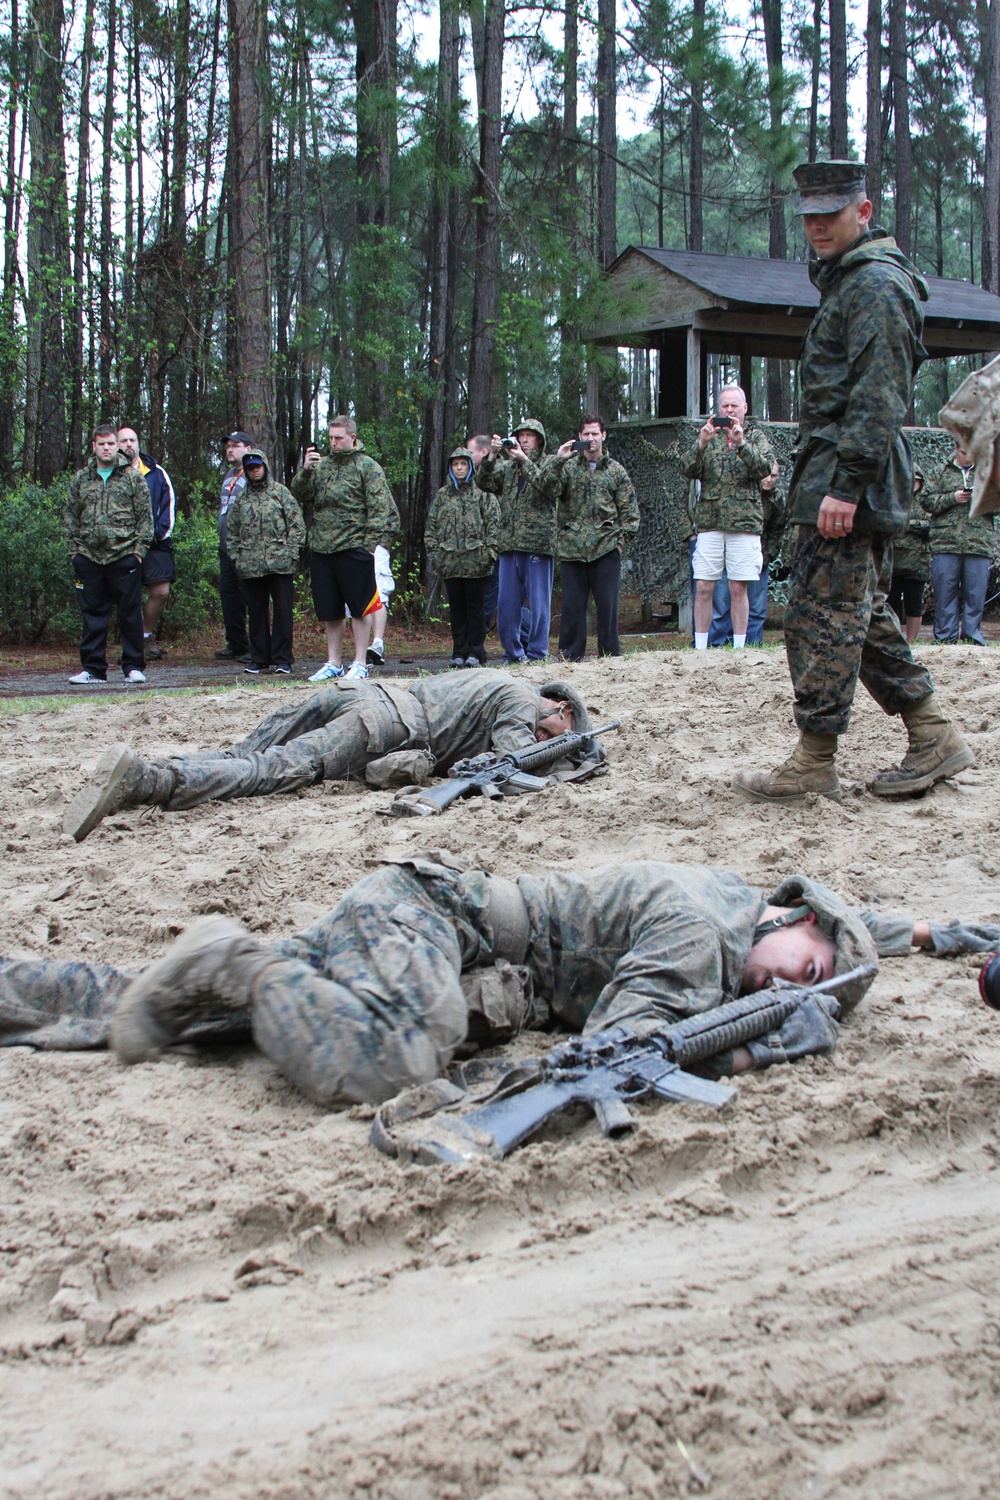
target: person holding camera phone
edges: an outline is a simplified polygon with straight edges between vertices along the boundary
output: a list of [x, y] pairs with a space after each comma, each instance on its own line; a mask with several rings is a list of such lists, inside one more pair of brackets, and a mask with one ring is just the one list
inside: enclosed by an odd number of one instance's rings
[[[306, 449], [302, 467], [293, 478], [290, 490], [310, 517], [308, 534], [312, 593], [316, 614], [326, 628], [328, 661], [308, 680], [326, 681], [345, 676], [364, 679], [370, 675], [365, 655], [371, 638], [371, 622], [382, 604], [376, 580], [375, 551], [380, 544], [387, 549], [400, 524], [398, 511], [384, 472], [358, 441], [356, 423], [350, 416], [333, 415], [328, 424], [330, 452], [323, 458], [313, 444]], [[347, 609], [351, 610], [355, 652], [355, 662], [346, 670], [342, 661]]]
[[746, 429], [747, 399], [739, 385], [726, 385], [720, 395], [719, 412], [703, 425], [694, 444], [681, 457], [681, 471], [687, 479], [699, 479], [701, 487], [695, 514], [698, 536], [693, 558], [695, 648], [707, 650], [715, 585], [724, 573], [728, 576], [734, 648], [745, 647], [749, 615], [748, 583], [759, 581], [763, 564], [761, 541], [763, 514], [760, 483], [772, 470], [776, 458], [762, 430]]
[[981, 625], [994, 547], [994, 516], [969, 514], [975, 465], [966, 453], [956, 445], [953, 457], [932, 471], [922, 504], [929, 517], [930, 573], [934, 594], [934, 635], [937, 642], [984, 645]]
[[634, 487], [624, 467], [605, 453], [606, 426], [597, 413], [583, 414], [576, 439], [562, 443], [545, 473], [547, 491], [557, 502], [557, 554], [560, 565], [562, 604], [559, 639], [560, 659], [581, 661], [586, 653], [588, 600], [593, 594], [597, 617], [598, 655], [621, 656], [618, 632], [618, 599], [622, 551], [639, 531], [639, 512]]
[[[501, 518], [499, 541], [499, 590], [497, 608], [497, 628], [506, 664], [547, 658], [548, 653], [555, 546], [556, 498], [547, 492], [543, 480], [546, 433], [541, 422], [527, 417], [515, 428], [513, 438], [492, 437], [491, 446], [475, 473], [477, 487], [499, 498]], [[522, 641], [522, 606], [526, 603], [531, 613], [527, 643]]]

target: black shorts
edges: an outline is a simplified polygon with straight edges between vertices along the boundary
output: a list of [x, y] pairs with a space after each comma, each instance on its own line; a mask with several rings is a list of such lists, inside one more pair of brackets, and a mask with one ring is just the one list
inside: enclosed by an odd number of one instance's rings
[[142, 583], [147, 586], [164, 582], [173, 583], [176, 579], [176, 568], [172, 541], [168, 538], [153, 541], [143, 559], [142, 566]]
[[923, 603], [926, 586], [925, 580], [906, 575], [893, 573], [888, 597], [890, 605], [898, 615], [898, 606], [902, 606], [904, 617], [914, 618], [923, 615]]
[[348, 608], [353, 618], [363, 618], [380, 608], [381, 602], [376, 582], [374, 556], [364, 548], [360, 547], [331, 553], [312, 553], [310, 565], [312, 598], [317, 617], [321, 621], [336, 622], [344, 619]]

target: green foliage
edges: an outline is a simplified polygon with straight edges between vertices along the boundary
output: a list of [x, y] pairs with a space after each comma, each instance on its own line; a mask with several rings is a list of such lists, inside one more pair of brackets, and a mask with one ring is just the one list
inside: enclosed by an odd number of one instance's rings
[[9, 644], [36, 644], [46, 635], [65, 638], [79, 631], [80, 617], [76, 602], [73, 571], [63, 538], [62, 512], [69, 481], [68, 474], [47, 490], [26, 481], [0, 494], [0, 641]]
[[219, 603], [218, 528], [215, 516], [196, 510], [189, 518], [178, 514], [173, 534], [177, 579], [172, 585], [166, 611], [163, 620], [164, 632], [171, 637], [197, 632], [219, 617]]

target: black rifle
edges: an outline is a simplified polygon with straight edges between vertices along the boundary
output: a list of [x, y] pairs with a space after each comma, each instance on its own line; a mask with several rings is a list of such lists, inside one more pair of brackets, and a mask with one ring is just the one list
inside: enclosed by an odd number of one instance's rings
[[484, 1157], [502, 1158], [553, 1116], [574, 1105], [585, 1105], [594, 1113], [605, 1135], [616, 1139], [632, 1131], [637, 1124], [627, 1105], [652, 1098], [699, 1103], [721, 1109], [737, 1095], [737, 1089], [687, 1073], [684, 1068], [776, 1031], [807, 998], [835, 991], [840, 986], [875, 974], [878, 965], [868, 964], [810, 987], [775, 979], [772, 987], [734, 1000], [639, 1038], [622, 1025], [561, 1043], [536, 1064], [514, 1070], [509, 1081], [502, 1081], [490, 1102], [464, 1113], [437, 1113], [409, 1140], [405, 1154], [420, 1162], [456, 1162]]
[[530, 774], [549, 766], [575, 750], [585, 747], [597, 736], [618, 728], [620, 721], [612, 721], [588, 732], [569, 732], [541, 742], [527, 749], [502, 755], [489, 752], [455, 762], [448, 778], [437, 785], [416, 793], [404, 792], [397, 795], [390, 808], [395, 815], [427, 816], [439, 813], [460, 798], [478, 793], [494, 798], [505, 796], [505, 787], [514, 792], [538, 791], [548, 785], [547, 778]]

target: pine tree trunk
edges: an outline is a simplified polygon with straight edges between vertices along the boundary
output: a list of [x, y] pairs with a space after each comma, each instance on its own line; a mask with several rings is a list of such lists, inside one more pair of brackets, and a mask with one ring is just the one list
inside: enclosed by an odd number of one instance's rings
[[849, 152], [847, 94], [848, 65], [847, 52], [847, 28], [845, 0], [829, 0], [830, 92], [830, 158], [841, 160], [847, 159]]
[[700, 252], [703, 248], [703, 135], [704, 129], [703, 110], [704, 92], [705, 0], [693, 0], [692, 41], [692, 55], [696, 71], [691, 83], [691, 115], [689, 145], [689, 181], [690, 215], [687, 249]]
[[77, 182], [74, 218], [72, 341], [71, 372], [71, 397], [69, 435], [70, 460], [74, 468], [82, 467], [83, 460], [84, 348], [84, 313], [86, 266], [86, 240], [88, 216], [87, 187], [90, 123], [89, 104], [96, 0], [86, 0], [83, 43], [80, 58], [80, 105], [77, 138]]
[[[115, 118], [115, 61], [117, 53], [113, 40], [117, 29], [117, 0], [108, 0], [108, 49], [102, 143], [102, 176], [100, 232], [100, 285], [99, 289], [100, 329], [99, 358], [101, 411], [103, 420], [112, 420], [111, 379], [113, 355], [112, 304], [114, 295], [112, 261], [112, 206], [111, 202], [113, 137]], [[119, 414], [120, 400], [116, 404], [115, 420]]]
[[[13, 348], [17, 329], [18, 226], [22, 174], [17, 170], [19, 97], [22, 62], [17, 0], [12, 0], [7, 111], [6, 181], [3, 186], [4, 221], [3, 322], [3, 339]], [[16, 372], [12, 358], [0, 360], [0, 479], [8, 482], [13, 476], [14, 456]], [[25, 131], [22, 123], [21, 152], [23, 157]]]
[[268, 52], [267, 7], [263, 0], [227, 0], [229, 29], [230, 155], [232, 170], [230, 179], [231, 223], [229, 298], [233, 338], [233, 375], [237, 424], [250, 432], [269, 456], [273, 454], [275, 439], [275, 383], [271, 305], [271, 241], [269, 211], [270, 145], [272, 107]]
[[912, 146], [910, 136], [906, 23], [907, 9], [906, 0], [889, 0], [889, 32], [895, 156], [895, 212], [894, 235], [900, 249], [907, 255], [911, 254], [913, 209], [912, 192]]
[[873, 205], [872, 223], [880, 222], [882, 211], [882, 185], [883, 141], [881, 114], [882, 94], [881, 78], [882, 68], [882, 0], [868, 0], [868, 11], [866, 37], [867, 73], [866, 102], [866, 139], [865, 158], [868, 195]]
[[598, 42], [596, 84], [598, 125], [597, 200], [597, 259], [606, 270], [617, 255], [617, 132], [616, 115], [617, 93], [616, 44], [617, 0], [598, 0]]
[[[783, 46], [781, 0], [761, 0], [768, 74], [769, 119], [773, 151], [777, 146], [783, 126]], [[784, 201], [780, 184], [772, 175], [769, 185], [769, 258], [783, 260], [787, 257], [787, 238]], [[766, 369], [768, 417], [772, 420], [788, 420], [788, 397], [785, 361], [768, 357]]]
[[46, 487], [66, 465], [68, 456], [66, 411], [67, 373], [64, 320], [65, 289], [71, 282], [61, 65], [64, 15], [62, 0], [33, 0], [30, 18], [29, 74], [33, 87], [30, 104], [31, 185], [27, 231], [28, 277], [27, 335], [28, 341], [24, 471]]
[[[566, 0], [564, 8], [563, 115], [561, 149], [561, 166], [563, 213], [563, 230], [569, 241], [570, 254], [574, 257], [579, 245], [578, 122], [578, 79], [579, 57], [578, 24], [578, 0]], [[580, 346], [572, 331], [571, 318], [579, 293], [576, 277], [568, 272], [561, 287], [562, 318], [560, 325], [560, 404], [568, 421], [579, 413], [582, 393], [580, 379]]]
[[453, 377], [454, 355], [451, 316], [454, 304], [452, 275], [455, 196], [453, 181], [458, 145], [459, 64], [461, 44], [459, 0], [439, 0], [440, 33], [436, 99], [437, 121], [434, 140], [433, 200], [430, 232], [428, 341], [429, 371], [436, 388], [425, 405], [421, 481], [410, 510], [405, 560], [408, 568], [421, 563], [423, 533], [430, 501], [443, 477], [446, 442], [453, 436], [445, 427], [448, 388]]
[[992, 293], [1000, 293], [1000, 0], [990, 0], [984, 43], [986, 128], [983, 185], [981, 243], [981, 285]]
[[479, 169], [475, 195], [478, 199], [472, 323], [469, 347], [468, 398], [468, 429], [470, 433], [492, 431], [493, 357], [500, 264], [499, 220], [499, 191], [502, 125], [501, 115], [505, 9], [504, 0], [486, 0], [485, 9], [481, 104], [479, 122]]

